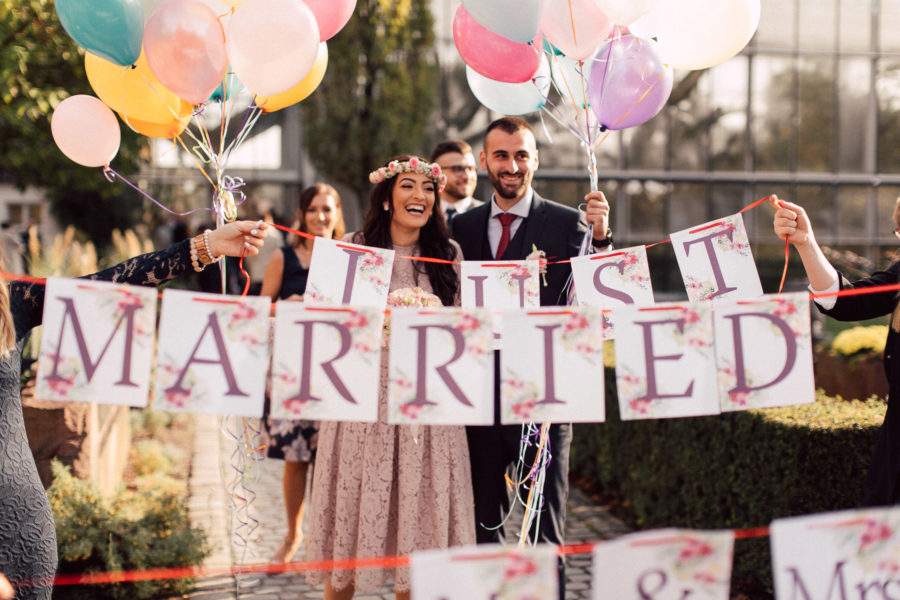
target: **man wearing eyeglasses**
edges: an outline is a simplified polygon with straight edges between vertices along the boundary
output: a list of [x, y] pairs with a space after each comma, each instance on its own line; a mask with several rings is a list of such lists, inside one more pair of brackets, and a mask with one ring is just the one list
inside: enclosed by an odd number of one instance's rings
[[447, 183], [441, 194], [441, 205], [448, 222], [456, 215], [484, 203], [473, 198], [477, 182], [477, 172], [476, 163], [471, 146], [463, 140], [446, 140], [437, 145], [431, 155], [431, 162], [438, 164], [447, 176]]

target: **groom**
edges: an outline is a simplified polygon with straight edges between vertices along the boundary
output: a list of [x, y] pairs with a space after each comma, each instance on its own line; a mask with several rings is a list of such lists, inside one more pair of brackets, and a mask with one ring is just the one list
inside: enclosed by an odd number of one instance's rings
[[[527, 121], [518, 117], [503, 117], [488, 125], [480, 158], [480, 167], [487, 172], [494, 191], [490, 202], [460, 214], [451, 221], [452, 236], [461, 246], [465, 260], [522, 260], [536, 248], [542, 251], [551, 263], [577, 255], [586, 229], [577, 211], [541, 197], [530, 186], [538, 164], [538, 152], [534, 133]], [[477, 543], [501, 542], [505, 536], [500, 525], [510, 508], [510, 498], [504, 477], [509, 466], [517, 463], [522, 428], [518, 425], [499, 425], [500, 376], [499, 357], [495, 354], [494, 424], [490, 426], [469, 426], [467, 431], [474, 490]], [[538, 541], [563, 545], [568, 483], [569, 448], [572, 436], [571, 423], [555, 423], [549, 428], [549, 450], [552, 458], [546, 468], [542, 512], [539, 520]], [[587, 222], [594, 224], [593, 247], [598, 250], [609, 250], [612, 240], [608, 227], [609, 207], [601, 192], [592, 192], [585, 197]], [[566, 305], [565, 287], [571, 273], [569, 263], [547, 265], [546, 284], [541, 287], [541, 305]], [[564, 565], [560, 562], [560, 599], [564, 598]], [[526, 456], [527, 466], [533, 462], [535, 450], [532, 446]]]

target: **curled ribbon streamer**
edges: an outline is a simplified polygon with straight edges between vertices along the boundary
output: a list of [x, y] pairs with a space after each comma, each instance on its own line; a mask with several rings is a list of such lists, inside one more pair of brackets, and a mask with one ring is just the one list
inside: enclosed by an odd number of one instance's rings
[[211, 209], [204, 207], [198, 208], [185, 212], [177, 212], [170, 209], [155, 199], [107, 165], [103, 169], [103, 173], [108, 181], [113, 182], [118, 179], [125, 183], [140, 194], [167, 212], [174, 215], [181, 216], [186, 216], [202, 210], [211, 211]]

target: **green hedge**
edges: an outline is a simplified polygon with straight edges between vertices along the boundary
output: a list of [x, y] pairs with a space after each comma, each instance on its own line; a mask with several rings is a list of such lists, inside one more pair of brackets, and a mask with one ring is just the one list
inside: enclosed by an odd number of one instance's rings
[[[614, 371], [607, 369], [607, 423], [575, 425], [571, 462], [572, 474], [603, 490], [623, 496], [633, 526], [643, 529], [675, 527], [723, 529], [767, 526], [775, 518], [851, 508], [859, 505], [877, 429], [883, 419], [885, 404], [879, 400], [845, 401], [818, 394], [815, 404], [740, 412], [707, 417], [621, 422], [618, 416]], [[769, 538], [738, 540], [735, 551], [735, 579], [765, 589], [771, 589]]]

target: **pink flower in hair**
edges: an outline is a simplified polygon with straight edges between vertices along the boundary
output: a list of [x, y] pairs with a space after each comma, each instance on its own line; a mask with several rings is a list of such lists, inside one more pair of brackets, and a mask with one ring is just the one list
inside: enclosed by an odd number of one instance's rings
[[419, 161], [417, 157], [411, 157], [408, 162], [411, 169], [413, 170], [417, 169], [419, 165]]
[[393, 172], [399, 171], [398, 170], [400, 166], [398, 162], [399, 161], [394, 160], [390, 162], [389, 161], [388, 168]]

